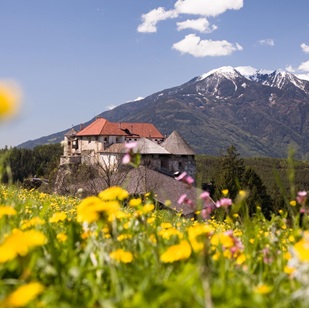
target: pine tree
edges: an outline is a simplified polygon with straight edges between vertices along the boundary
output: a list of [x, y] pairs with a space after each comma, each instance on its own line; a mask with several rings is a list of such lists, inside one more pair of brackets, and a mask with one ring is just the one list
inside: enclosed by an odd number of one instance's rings
[[273, 202], [270, 196], [267, 192], [266, 186], [263, 183], [261, 179], [254, 169], [250, 168], [247, 168], [244, 174], [242, 184], [243, 182], [243, 189], [247, 190], [249, 191], [249, 195], [246, 201], [247, 206], [249, 215], [252, 216], [256, 211], [257, 206], [261, 207], [262, 212], [267, 219], [270, 219], [271, 213], [273, 210]]
[[238, 193], [242, 188], [242, 181], [245, 170], [244, 160], [241, 158], [234, 145], [233, 145], [228, 148], [226, 153], [222, 159], [220, 163], [216, 194], [218, 199], [221, 195], [221, 191], [225, 189], [229, 189], [229, 197], [234, 199]]

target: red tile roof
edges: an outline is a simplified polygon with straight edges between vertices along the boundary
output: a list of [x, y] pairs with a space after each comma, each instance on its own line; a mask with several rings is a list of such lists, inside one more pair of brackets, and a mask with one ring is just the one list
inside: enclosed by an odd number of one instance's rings
[[160, 139], [164, 138], [164, 137], [153, 124], [147, 123], [133, 123], [123, 122], [117, 123], [111, 122], [103, 118], [97, 118], [96, 120], [86, 127], [77, 133], [76, 136], [92, 136], [97, 135], [95, 136], [102, 135], [107, 136], [111, 135], [118, 136], [123, 136], [135, 138], [143, 137], [150, 138], [156, 138]]

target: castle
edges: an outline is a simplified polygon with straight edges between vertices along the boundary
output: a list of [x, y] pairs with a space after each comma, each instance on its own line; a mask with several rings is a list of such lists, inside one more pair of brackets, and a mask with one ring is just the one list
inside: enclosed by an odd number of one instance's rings
[[136, 142], [137, 146], [135, 151], [141, 153], [141, 164], [150, 169], [172, 176], [175, 172], [184, 171], [194, 177], [196, 172], [195, 157], [195, 153], [185, 140], [179, 135], [177, 131], [173, 131], [166, 139], [153, 124], [147, 123], [111, 122], [103, 118], [96, 118], [93, 122], [78, 132], [73, 128], [65, 134], [63, 143], [64, 147], [64, 152], [59, 165], [84, 163], [89, 164], [99, 163], [104, 165], [109, 164], [110, 168], [118, 166], [121, 159], [125, 152], [125, 143]]
[[[92, 165], [103, 171], [106, 177], [118, 175], [113, 183], [119, 185], [128, 190], [129, 194], [143, 194], [153, 191], [155, 199], [161, 206], [180, 213], [186, 217], [193, 217], [197, 207], [192, 207], [184, 203], [179, 204], [178, 199], [184, 192], [195, 206], [201, 191], [193, 186], [188, 187], [185, 183], [175, 180], [175, 175], [184, 172], [195, 178], [196, 174], [195, 152], [181, 136], [175, 130], [167, 137], [163, 136], [153, 124], [145, 123], [111, 122], [103, 118], [98, 118], [78, 132], [73, 128], [65, 134], [63, 143], [64, 151], [60, 161], [60, 169], [65, 170], [70, 166], [80, 164]], [[141, 155], [140, 167], [123, 171], [122, 159], [126, 152], [125, 143], [136, 142], [135, 152]], [[57, 183], [59, 188], [64, 188], [63, 181], [66, 172], [59, 174]], [[104, 177], [103, 173], [101, 178], [97, 180], [98, 186]], [[112, 184], [104, 182], [108, 186]]]

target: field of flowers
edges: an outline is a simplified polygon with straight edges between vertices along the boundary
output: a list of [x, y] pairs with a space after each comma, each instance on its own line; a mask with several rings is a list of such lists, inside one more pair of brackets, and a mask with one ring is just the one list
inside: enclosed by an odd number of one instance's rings
[[[260, 211], [252, 218], [246, 217], [241, 211], [245, 204], [246, 193], [241, 191], [222, 219], [187, 219], [162, 210], [156, 210], [151, 193], [141, 197], [130, 197], [126, 191], [119, 187], [113, 187], [101, 192], [98, 196], [91, 196], [82, 200], [30, 191], [11, 186], [0, 186], [0, 307], [309, 307], [309, 232], [299, 226], [299, 214], [296, 220], [287, 220], [288, 212], [282, 211], [270, 221], [265, 220]], [[306, 199], [306, 192], [300, 192], [289, 205], [297, 215]]]

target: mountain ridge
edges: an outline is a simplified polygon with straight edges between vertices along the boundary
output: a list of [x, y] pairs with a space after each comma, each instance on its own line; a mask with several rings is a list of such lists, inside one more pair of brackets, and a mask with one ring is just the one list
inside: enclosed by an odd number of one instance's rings
[[[297, 76], [279, 69], [274, 71], [257, 70], [251, 67], [234, 67], [226, 66], [208, 72], [196, 77], [181, 85], [159, 91], [137, 101], [128, 102], [120, 105], [111, 110], [103, 112], [97, 116], [116, 122], [151, 122], [164, 134], [168, 135], [174, 130], [178, 131], [197, 152], [213, 155], [220, 155], [229, 145], [234, 144], [243, 156], [249, 156], [286, 157], [289, 145], [294, 147], [299, 158], [304, 159], [309, 156], [309, 148], [306, 142], [309, 137], [309, 81], [297, 78]], [[17, 147], [31, 148], [38, 144], [60, 142], [68, 129], [33, 141], [27, 141]], [[94, 119], [85, 122], [86, 125]], [[75, 126], [76, 130], [79, 130], [79, 126]]]

